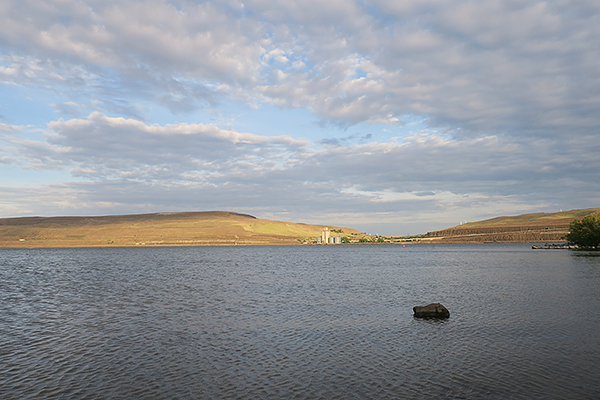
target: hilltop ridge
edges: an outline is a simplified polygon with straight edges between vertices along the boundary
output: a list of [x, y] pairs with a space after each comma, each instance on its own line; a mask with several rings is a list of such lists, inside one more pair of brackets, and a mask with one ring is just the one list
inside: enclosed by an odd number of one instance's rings
[[257, 218], [251, 215], [224, 211], [207, 211], [205, 212], [166, 212], [139, 214], [109, 215], [99, 216], [66, 216], [44, 217], [37, 216], [29, 217], [4, 218], [0, 219], [0, 225], [13, 226], [17, 225], [22, 226], [27, 226], [45, 224], [70, 225], [103, 224], [126, 222], [137, 222], [153, 220], [155, 221], [177, 219], [189, 219], [193, 218], [200, 219], [204, 219], [224, 217], [235, 217], [255, 219]]

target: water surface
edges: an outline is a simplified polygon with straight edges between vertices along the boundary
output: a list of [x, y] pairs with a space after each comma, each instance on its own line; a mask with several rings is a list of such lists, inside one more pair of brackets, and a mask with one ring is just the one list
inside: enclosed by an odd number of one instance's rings
[[[556, 250], [531, 250], [530, 245], [473, 245], [228, 247], [127, 248], [0, 250], [0, 397], [4, 399], [78, 398], [235, 399], [253, 398], [348, 399], [528, 399], [600, 399], [600, 258], [597, 253]], [[446, 321], [413, 319], [411, 307], [440, 301], [452, 312]]]

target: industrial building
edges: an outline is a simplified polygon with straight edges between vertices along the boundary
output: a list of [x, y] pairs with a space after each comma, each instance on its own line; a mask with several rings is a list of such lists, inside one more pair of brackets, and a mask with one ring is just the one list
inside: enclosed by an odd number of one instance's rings
[[341, 236], [331, 236], [331, 234], [328, 228], [329, 227], [325, 227], [321, 235], [322, 236], [317, 237], [316, 239], [316, 243], [319, 244], [340, 244], [342, 243], [341, 238]]

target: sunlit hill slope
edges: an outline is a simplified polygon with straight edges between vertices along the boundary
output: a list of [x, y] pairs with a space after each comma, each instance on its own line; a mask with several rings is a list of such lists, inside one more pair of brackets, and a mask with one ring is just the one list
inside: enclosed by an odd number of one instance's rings
[[600, 213], [600, 208], [592, 208], [552, 213], [538, 213], [499, 217], [483, 221], [467, 223], [451, 228], [427, 233], [422, 241], [453, 243], [494, 242], [557, 242], [564, 241], [564, 237], [569, 231], [569, 225], [573, 220], [582, 218], [591, 214]]
[[[217, 212], [199, 212], [165, 213], [113, 216], [75, 217], [32, 217], [0, 219], [0, 248], [61, 247], [144, 246], [195, 245], [252, 245], [301, 244], [312, 241], [321, 234], [325, 225], [313, 225], [258, 219], [249, 215], [221, 211]], [[353, 229], [329, 226], [336, 234], [356, 238], [364, 235]]]

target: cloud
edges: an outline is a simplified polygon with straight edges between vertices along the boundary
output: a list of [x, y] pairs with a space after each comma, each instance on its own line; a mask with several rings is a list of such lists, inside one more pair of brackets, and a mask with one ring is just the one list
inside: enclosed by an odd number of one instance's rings
[[[427, 131], [421, 132], [398, 143], [351, 143], [337, 142], [335, 146], [325, 146], [285, 136], [270, 137], [238, 132], [202, 124], [148, 124], [134, 119], [112, 118], [94, 112], [87, 117], [51, 122], [45, 140], [9, 138], [15, 148], [11, 156], [38, 168], [70, 169], [72, 177], [86, 180], [47, 185], [36, 190], [45, 195], [44, 208], [53, 214], [66, 210], [93, 210], [114, 213], [160, 210], [231, 209], [317, 223], [318, 217], [363, 223], [367, 215], [374, 224], [414, 220], [416, 213], [425, 221], [439, 216], [443, 210], [452, 216], [468, 212], [487, 216], [501, 210], [525, 209], [573, 202], [568, 193], [578, 193], [578, 205], [599, 200], [597, 191], [588, 185], [600, 169], [600, 160], [591, 155], [600, 150], [600, 145], [571, 140], [557, 146], [556, 140], [514, 139], [508, 137], [454, 138]], [[579, 157], [584, 145], [592, 150], [589, 156]], [[64, 190], [69, 196], [59, 195]]]
[[13, 125], [6, 124], [4, 123], [0, 123], [0, 132], [17, 132], [22, 130], [22, 127]]
[[66, 102], [54, 104], [50, 104], [50, 107], [56, 108], [55, 113], [75, 116], [79, 116], [81, 113], [81, 108], [87, 105], [80, 104], [70, 101]]
[[263, 160], [264, 164], [269, 165], [291, 162], [289, 153], [305, 146], [308, 142], [285, 136], [267, 137], [252, 134], [220, 129], [214, 126], [202, 124], [191, 124], [149, 125], [139, 120], [108, 117], [95, 111], [86, 118], [54, 121], [48, 124], [47, 140], [39, 141], [14, 137], [9, 142], [18, 148], [15, 155], [20, 154], [27, 164], [42, 168], [48, 168], [52, 165], [73, 165], [71, 172], [74, 176], [96, 179], [103, 177], [110, 179], [119, 179], [123, 178], [140, 180], [171, 179], [185, 180], [185, 176], [197, 176], [219, 174], [219, 170], [245, 168]]
[[[14, 99], [1, 98], [4, 124], [0, 124], [2, 168], [69, 171], [70, 181], [43, 183], [34, 191], [23, 186], [2, 194], [10, 212], [43, 209], [52, 214], [62, 210], [147, 211], [229, 207], [275, 215], [305, 218], [328, 217], [373, 223], [438, 218], [445, 212], [456, 220], [514, 210], [538, 210], [544, 207], [570, 208], [593, 206], [599, 199], [594, 183], [599, 180], [600, 62], [600, 5], [595, 1], [563, 2], [524, 2], [421, 0], [250, 1], [64, 0], [60, 1], [8, 0], [0, 5], [0, 84], [51, 109], [43, 124], [33, 127], [27, 119], [31, 112]], [[233, 115], [242, 107], [251, 116], [254, 109], [307, 109], [312, 119], [304, 125], [291, 120], [283, 134], [263, 135], [259, 127], [247, 131], [239, 122], [229, 125], [210, 123], [206, 114]], [[248, 125], [274, 129], [265, 111]], [[367, 132], [368, 126], [391, 131], [389, 141]]]
[[396, 123], [402, 115], [427, 115], [430, 125], [475, 134], [529, 134], [565, 136], [565, 130], [582, 132], [599, 126], [600, 84], [597, 78], [599, 28], [594, 18], [600, 11], [593, 1], [566, 6], [559, 2], [500, 3], [495, 1], [358, 2], [350, 1], [315, 2], [297, 1], [275, 2], [172, 2], [153, 1], [40, 3], [33, 0], [11, 0], [0, 11], [3, 21], [0, 38], [11, 55], [4, 57], [1, 73], [5, 82], [59, 82], [71, 86], [79, 84], [103, 93], [113, 90], [113, 97], [126, 99], [147, 94], [174, 112], [188, 112], [199, 107], [214, 106], [224, 95], [250, 102], [309, 108], [324, 122], [347, 126], [365, 121]]

